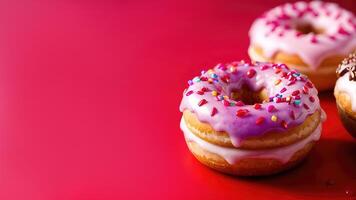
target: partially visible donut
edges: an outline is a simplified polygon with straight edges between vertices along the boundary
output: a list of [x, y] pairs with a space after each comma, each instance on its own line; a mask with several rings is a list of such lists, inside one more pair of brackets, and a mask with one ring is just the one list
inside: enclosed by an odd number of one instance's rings
[[181, 121], [181, 128], [184, 133], [186, 141], [190, 150], [200, 162], [212, 168], [226, 173], [245, 176], [267, 175], [279, 172], [289, 168], [301, 161], [308, 153], [321, 134], [321, 123], [325, 117], [319, 103], [316, 89], [307, 77], [294, 70], [290, 70], [286, 65], [282, 64], [234, 62], [226, 65], [220, 64], [214, 68], [207, 71], [202, 71], [201, 75], [194, 78], [189, 82], [189, 87], [184, 91], [180, 109], [183, 114]]
[[356, 49], [356, 20], [352, 12], [347, 11], [336, 4], [320, 1], [312, 1], [310, 2], [303, 2], [289, 3], [276, 7], [265, 13], [252, 24], [249, 34], [250, 38], [250, 46], [248, 51], [251, 59], [257, 61], [268, 61], [278, 63], [284, 63], [293, 68], [308, 76], [319, 90], [325, 90], [333, 88], [336, 80], [335, 70], [343, 58]]
[[334, 92], [339, 113], [342, 121], [345, 127], [348, 131], [350, 133], [356, 138], [356, 52], [349, 55], [349, 57], [345, 58], [339, 66], [336, 72], [337, 72], [338, 80], [337, 80]]

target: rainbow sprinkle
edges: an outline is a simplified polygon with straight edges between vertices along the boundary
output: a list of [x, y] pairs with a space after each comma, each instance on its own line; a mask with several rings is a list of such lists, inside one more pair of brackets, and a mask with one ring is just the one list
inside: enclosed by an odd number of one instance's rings
[[276, 115], [272, 115], [271, 118], [272, 121], [275, 122], [278, 120], [277, 116]]

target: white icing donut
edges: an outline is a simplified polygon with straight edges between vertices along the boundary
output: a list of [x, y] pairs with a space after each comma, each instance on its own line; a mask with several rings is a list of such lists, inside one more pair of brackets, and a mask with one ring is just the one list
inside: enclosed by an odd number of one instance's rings
[[[353, 13], [341, 8], [337, 4], [318, 1], [312, 1], [310, 2], [304, 2], [288, 3], [274, 8], [266, 13], [260, 18], [255, 21], [252, 26], [249, 33], [252, 45], [257, 45], [263, 49], [263, 56], [271, 59], [279, 50], [288, 54], [297, 54], [311, 69], [315, 70], [325, 58], [335, 55], [346, 55], [356, 48], [356, 20]], [[318, 34], [312, 32], [304, 34], [298, 31], [297, 27], [304, 24], [308, 24], [318, 30], [322, 30], [322, 33]]]

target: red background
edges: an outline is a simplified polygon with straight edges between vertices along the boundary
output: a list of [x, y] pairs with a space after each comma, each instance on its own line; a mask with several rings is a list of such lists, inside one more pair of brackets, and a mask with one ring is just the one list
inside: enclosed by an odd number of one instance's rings
[[[287, 199], [356, 199], [356, 143], [342, 126], [338, 117], [332, 93], [321, 94], [322, 106], [329, 116], [324, 126], [322, 139], [305, 162], [297, 168], [281, 175], [265, 178], [236, 178], [218, 173], [203, 166], [189, 153], [179, 127], [180, 113], [178, 109], [183, 89], [187, 86], [186, 81], [205, 69], [218, 63], [248, 58], [246, 52], [249, 43], [247, 32], [253, 20], [266, 10], [283, 2], [270, 0], [222, 1], [102, 1], [48, 1], [0, 2], [0, 194], [0, 199], [148, 199]], [[345, 1], [339, 3], [355, 12], [355, 0]]]

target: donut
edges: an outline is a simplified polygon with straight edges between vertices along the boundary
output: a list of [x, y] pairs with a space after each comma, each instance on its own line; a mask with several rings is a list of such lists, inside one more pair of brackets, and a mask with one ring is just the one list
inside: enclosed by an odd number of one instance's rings
[[336, 71], [338, 79], [337, 80], [334, 91], [334, 95], [336, 99], [336, 102], [340, 117], [342, 121], [344, 126], [348, 131], [351, 134], [356, 138], [356, 52], [355, 51], [343, 60], [339, 66]]
[[246, 63], [241, 61], [227, 64], [219, 64], [188, 81], [189, 86], [184, 91], [180, 107], [182, 114], [180, 125], [189, 149], [200, 162], [209, 167], [225, 173], [243, 176], [257, 176], [274, 174], [290, 168], [294, 166], [306, 157], [316, 141], [320, 138], [322, 125], [325, 115], [319, 104], [318, 92], [311, 81], [305, 76], [295, 70], [291, 70], [284, 64], [275, 64], [259, 62], [253, 63]]
[[319, 91], [331, 89], [334, 87], [336, 80], [335, 70], [344, 57], [356, 49], [356, 20], [352, 12], [346, 10], [338, 6], [337, 4], [320, 1], [313, 1], [309, 2], [303, 2], [289, 3], [276, 7], [265, 13], [259, 18], [254, 21], [249, 31], [250, 43], [248, 51], [251, 60], [258, 61], [267, 61], [277, 63], [283, 63], [294, 69], [308, 76]]

